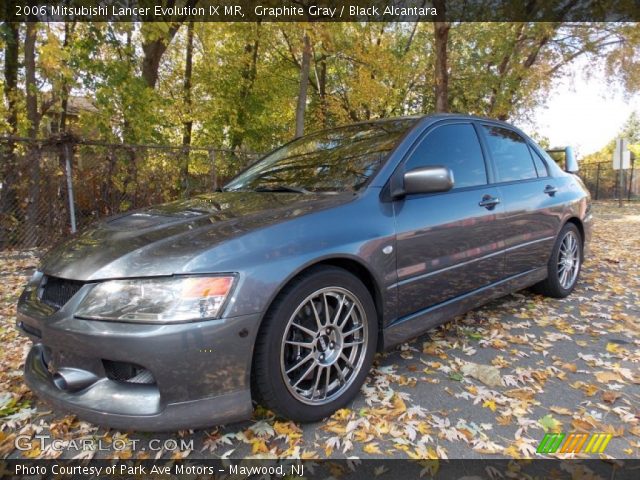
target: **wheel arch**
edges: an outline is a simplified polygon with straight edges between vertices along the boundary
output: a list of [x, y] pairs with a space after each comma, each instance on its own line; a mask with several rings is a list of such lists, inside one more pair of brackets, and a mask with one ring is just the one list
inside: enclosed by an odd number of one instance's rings
[[584, 226], [581, 220], [576, 216], [571, 216], [563, 224], [562, 229], [566, 225], [570, 223], [574, 224], [578, 230], [580, 234], [581, 244], [582, 242], [581, 249], [581, 253], [582, 257], [581, 260], [584, 261], [584, 253], [585, 233]]
[[384, 299], [379, 281], [376, 276], [364, 262], [356, 257], [345, 255], [334, 255], [328, 257], [316, 259], [314, 261], [304, 265], [294, 272], [286, 279], [272, 295], [268, 302], [258, 328], [260, 328], [267, 314], [276, 300], [285, 289], [303, 275], [316, 268], [324, 266], [331, 266], [340, 268], [354, 275], [361, 280], [371, 295], [375, 306], [379, 331], [377, 349], [379, 352], [383, 345], [382, 336], [384, 309]]
[[373, 273], [362, 263], [351, 258], [345, 258], [338, 257], [322, 260], [311, 267], [326, 265], [341, 268], [353, 274], [361, 280], [371, 295], [376, 309], [377, 318], [377, 322], [379, 330], [377, 350], [379, 350], [382, 344], [382, 334], [383, 322], [384, 302], [381, 289], [379, 283]]

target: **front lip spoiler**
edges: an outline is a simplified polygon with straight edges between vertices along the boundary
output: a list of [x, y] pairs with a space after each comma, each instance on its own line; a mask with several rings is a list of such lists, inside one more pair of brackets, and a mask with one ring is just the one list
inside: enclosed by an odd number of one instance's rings
[[[124, 395], [118, 388], [117, 383], [106, 379], [98, 387], [84, 392], [68, 393], [56, 387], [44, 361], [42, 344], [35, 344], [29, 353], [25, 362], [24, 380], [33, 392], [55, 408], [72, 413], [89, 422], [118, 429], [144, 431], [173, 431], [186, 428], [198, 428], [235, 422], [249, 418], [252, 412], [250, 389], [242, 390], [218, 396], [184, 402], [169, 404], [162, 408], [159, 401], [159, 393], [154, 403], [154, 388], [144, 385], [136, 385], [135, 389]], [[82, 404], [87, 402], [87, 395], [101, 397], [110, 410], [115, 408], [119, 413], [98, 408], [88, 408]], [[96, 407], [101, 403], [95, 402]]]

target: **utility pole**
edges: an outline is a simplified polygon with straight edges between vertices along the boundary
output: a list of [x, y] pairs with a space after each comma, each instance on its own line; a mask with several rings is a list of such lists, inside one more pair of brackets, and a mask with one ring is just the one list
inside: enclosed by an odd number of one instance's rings
[[628, 149], [628, 143], [626, 139], [621, 138], [616, 140], [616, 147], [613, 156], [613, 170], [619, 170], [618, 175], [618, 187], [619, 207], [623, 207], [624, 185], [624, 170], [630, 167], [630, 152]]
[[623, 205], [624, 185], [624, 171], [622, 167], [622, 159], [623, 151], [621, 147], [620, 150], [620, 160], [619, 160], [621, 168], [619, 168], [619, 207], [620, 209]]

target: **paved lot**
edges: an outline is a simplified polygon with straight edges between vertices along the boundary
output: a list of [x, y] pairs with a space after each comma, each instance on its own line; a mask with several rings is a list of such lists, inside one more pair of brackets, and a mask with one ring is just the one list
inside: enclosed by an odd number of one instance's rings
[[[379, 355], [367, 383], [353, 404], [325, 421], [304, 426], [273, 417], [269, 412], [257, 407], [252, 421], [201, 431], [187, 431], [156, 435], [100, 429], [74, 417], [51, 412], [46, 405], [36, 399], [22, 382], [21, 369], [29, 344], [13, 330], [15, 304], [21, 285], [37, 263], [30, 253], [0, 255], [0, 457], [35, 457], [206, 458], [260, 456], [395, 458], [475, 458], [532, 457], [545, 432], [605, 432], [614, 435], [603, 456], [639, 458], [640, 452], [640, 204], [620, 208], [607, 202], [595, 205], [595, 236], [579, 287], [569, 299], [547, 300], [526, 290], [497, 300], [390, 352]], [[43, 450], [37, 440], [25, 451], [15, 450], [15, 436], [33, 437], [43, 433], [61, 441], [53, 449], [49, 441]], [[83, 440], [103, 449], [74, 450]], [[175, 440], [186, 448], [171, 451]]]

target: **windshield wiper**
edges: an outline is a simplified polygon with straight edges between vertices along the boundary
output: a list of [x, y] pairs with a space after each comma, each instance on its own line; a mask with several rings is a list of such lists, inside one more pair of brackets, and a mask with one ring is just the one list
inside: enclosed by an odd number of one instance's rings
[[259, 192], [288, 192], [308, 194], [311, 192], [303, 188], [286, 185], [274, 185], [272, 186], [260, 186], [255, 188], [254, 191]]

